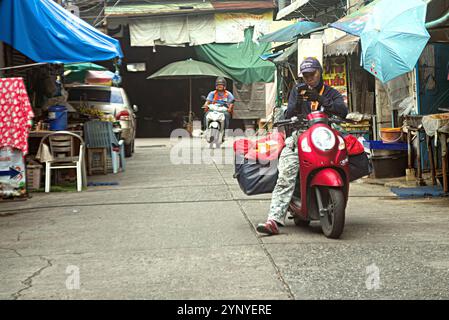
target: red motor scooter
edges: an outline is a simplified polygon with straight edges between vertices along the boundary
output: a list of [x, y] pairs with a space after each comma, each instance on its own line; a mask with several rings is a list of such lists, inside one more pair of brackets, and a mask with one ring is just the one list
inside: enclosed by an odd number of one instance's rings
[[299, 119], [295, 117], [289, 120], [280, 121], [274, 124], [275, 127], [289, 127], [294, 130], [298, 130], [298, 139], [297, 143], [299, 160], [299, 178], [294, 195], [290, 204], [289, 209], [292, 218], [297, 226], [308, 226], [311, 221], [319, 220], [324, 234], [327, 238], [338, 239], [341, 235], [344, 228], [346, 207], [348, 199], [349, 187], [349, 161], [345, 141], [338, 131], [333, 129], [329, 124], [334, 123], [341, 123], [345, 121], [331, 118], [321, 110], [308, 115], [306, 119]]

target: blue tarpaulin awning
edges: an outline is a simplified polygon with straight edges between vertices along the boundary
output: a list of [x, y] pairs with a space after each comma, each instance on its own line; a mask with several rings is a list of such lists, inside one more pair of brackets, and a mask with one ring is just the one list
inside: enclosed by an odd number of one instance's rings
[[257, 40], [260, 42], [288, 42], [294, 40], [296, 38], [306, 34], [312, 30], [316, 29], [322, 26], [321, 23], [305, 21], [300, 21], [296, 23], [276, 31], [262, 36]]
[[52, 0], [0, 0], [0, 40], [10, 45], [36, 62], [59, 63], [67, 63], [108, 60], [123, 56], [119, 41], [102, 33], [84, 21], [67, 11]]

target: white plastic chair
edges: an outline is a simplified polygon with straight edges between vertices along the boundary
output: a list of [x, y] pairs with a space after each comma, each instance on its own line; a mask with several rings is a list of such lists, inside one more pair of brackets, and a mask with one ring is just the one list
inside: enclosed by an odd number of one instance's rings
[[[75, 168], [77, 173], [77, 191], [82, 192], [82, 164], [84, 153], [84, 141], [80, 136], [68, 131], [56, 131], [58, 132], [51, 133], [43, 137], [40, 144], [42, 145], [48, 138], [50, 152], [53, 159], [45, 159], [45, 192], [50, 192], [51, 176], [51, 170]], [[75, 139], [78, 139], [80, 146], [78, 152], [75, 152]]]

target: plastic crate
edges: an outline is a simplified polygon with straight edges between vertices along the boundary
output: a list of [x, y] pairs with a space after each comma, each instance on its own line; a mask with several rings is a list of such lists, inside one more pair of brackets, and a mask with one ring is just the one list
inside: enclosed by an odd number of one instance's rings
[[40, 187], [41, 182], [42, 170], [43, 166], [38, 164], [30, 164], [28, 165], [27, 166], [27, 181], [28, 189], [31, 190], [38, 190]]
[[342, 127], [347, 131], [369, 131], [371, 130], [371, 126], [369, 121], [360, 121], [362, 122], [350, 123], [345, 123], [341, 124], [341, 128]]

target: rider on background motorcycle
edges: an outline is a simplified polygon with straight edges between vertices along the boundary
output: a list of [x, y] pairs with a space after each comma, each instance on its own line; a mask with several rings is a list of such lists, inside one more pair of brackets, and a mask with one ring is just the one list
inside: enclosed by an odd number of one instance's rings
[[207, 99], [204, 105], [205, 110], [204, 121], [204, 126], [207, 130], [207, 114], [209, 111], [207, 107], [210, 103], [224, 105], [228, 106], [228, 111], [224, 113], [225, 115], [225, 129], [229, 129], [229, 123], [233, 113], [234, 104], [233, 103], [235, 99], [232, 93], [226, 90], [226, 86], [227, 84], [225, 78], [221, 77], [218, 77], [215, 82], [215, 86], [216, 90], [212, 91], [208, 94]]
[[[323, 69], [319, 61], [314, 58], [307, 58], [301, 63], [300, 70], [305, 83], [300, 83], [295, 86], [290, 95], [288, 106], [285, 117], [289, 119], [296, 116], [306, 115], [317, 110], [322, 106], [330, 113], [346, 118], [348, 110], [341, 94], [333, 88], [324, 84], [322, 75]], [[293, 132], [285, 141], [286, 146], [280, 155], [278, 167], [279, 174], [275, 189], [272, 194], [272, 199], [267, 222], [257, 225], [257, 231], [262, 234], [275, 235], [279, 233], [279, 226], [284, 226], [288, 208], [294, 193], [297, 176], [298, 176], [299, 164], [297, 144], [298, 137], [296, 132]]]

